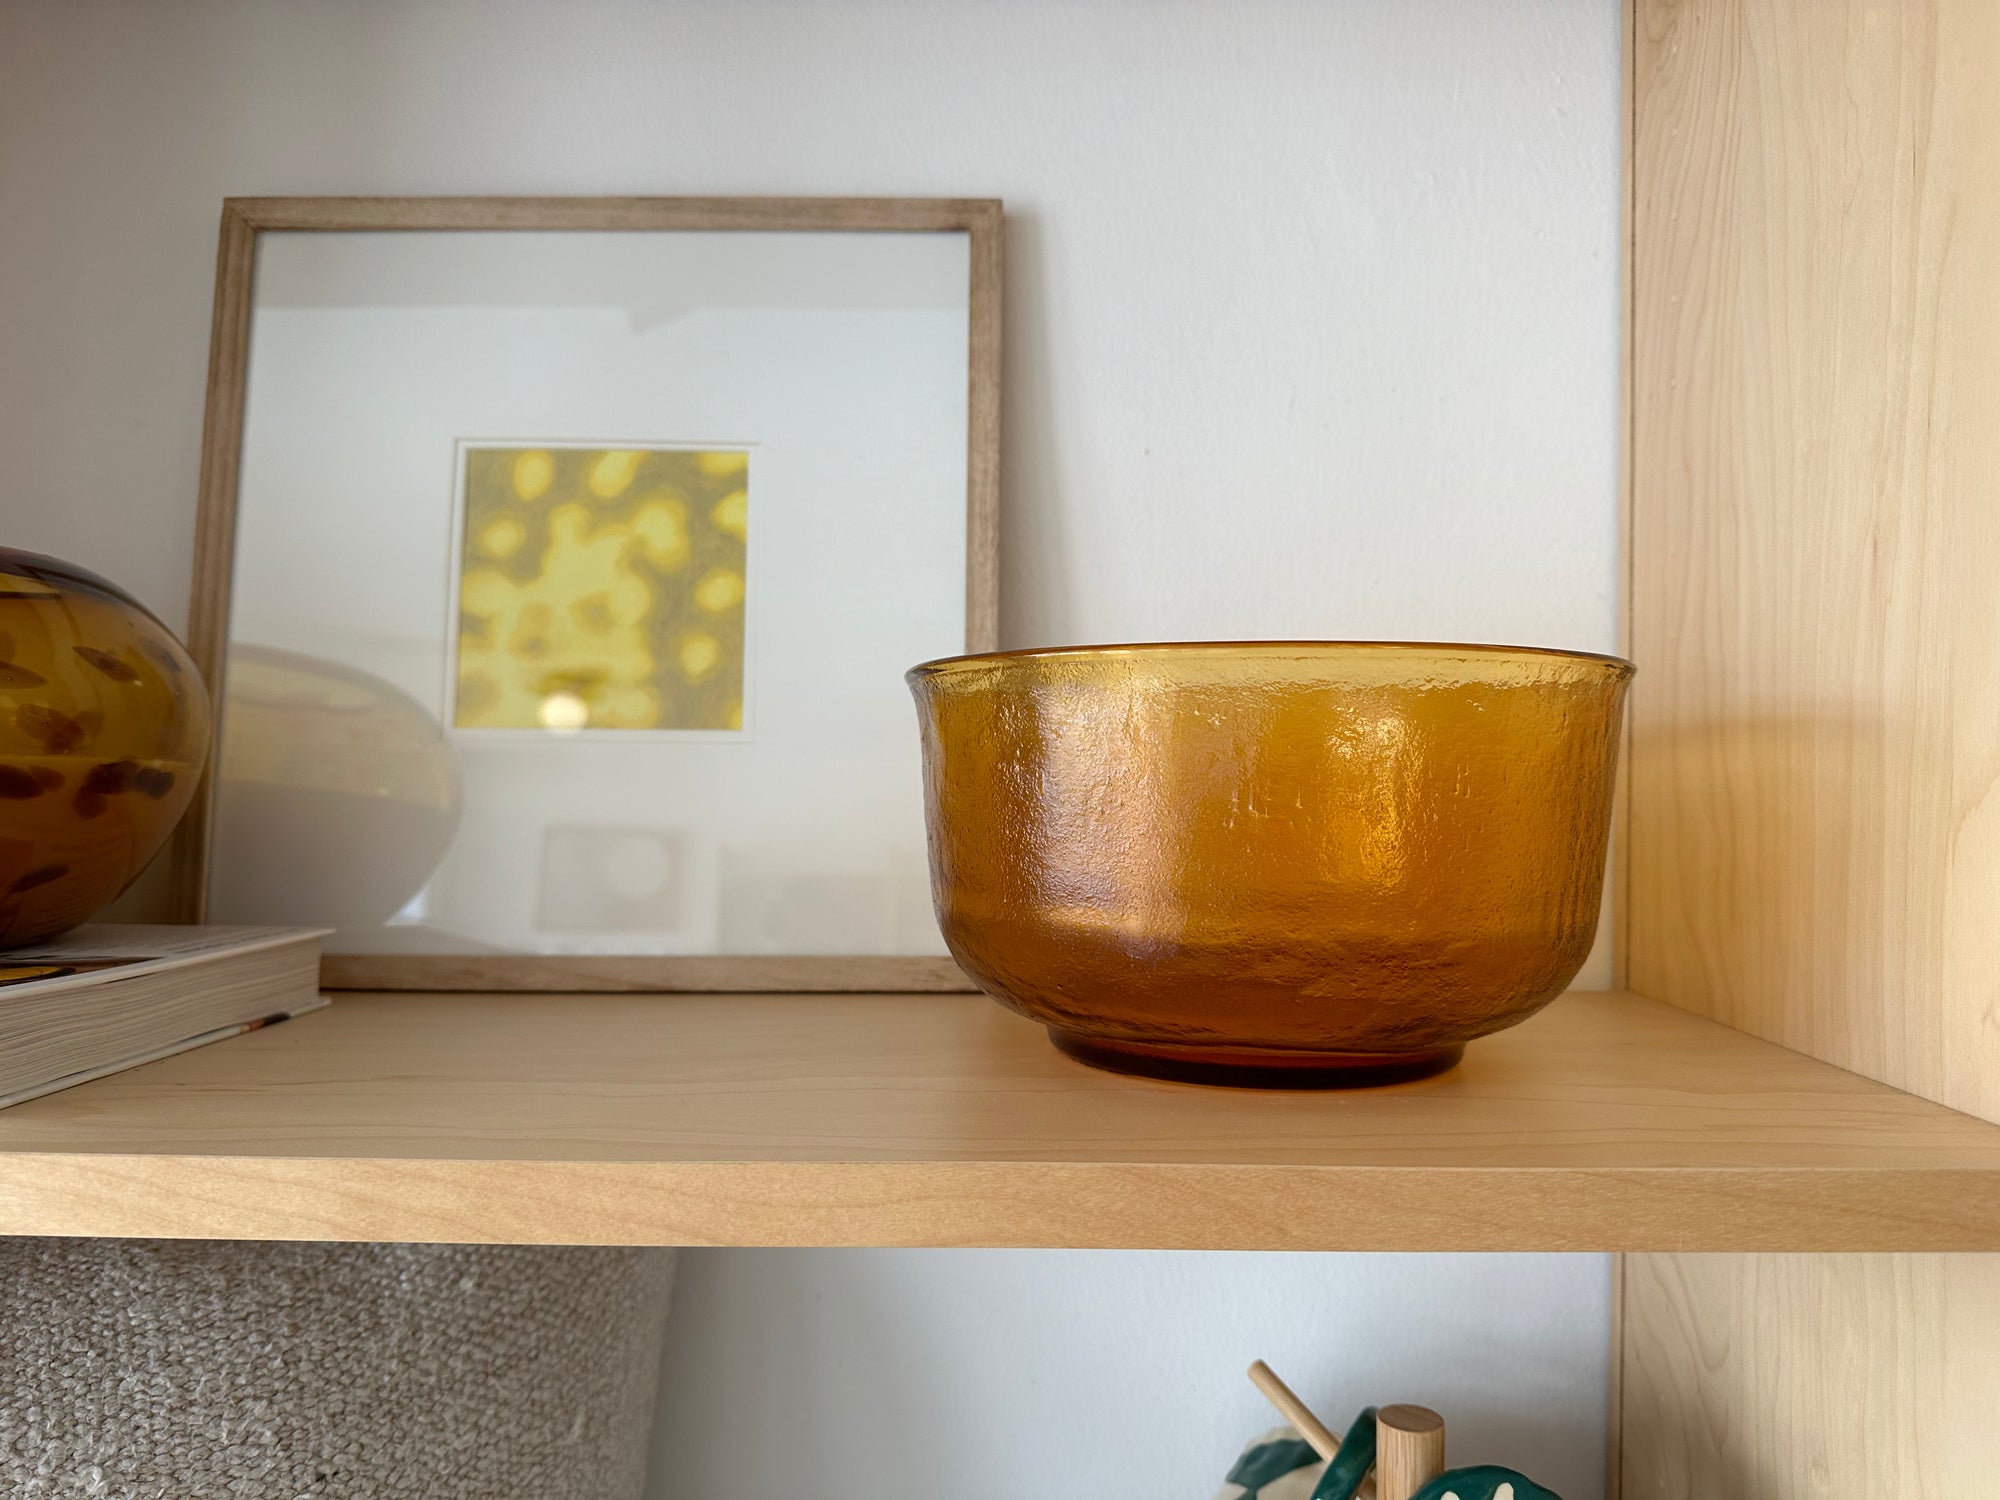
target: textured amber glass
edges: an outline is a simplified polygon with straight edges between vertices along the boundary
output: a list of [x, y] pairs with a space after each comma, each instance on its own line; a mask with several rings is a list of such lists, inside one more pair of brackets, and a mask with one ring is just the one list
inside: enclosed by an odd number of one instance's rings
[[199, 673], [176, 638], [134, 599], [90, 572], [51, 558], [0, 548], [0, 948], [37, 942], [86, 920], [115, 897], [151, 860], [187, 806], [202, 769], [209, 741], [209, 704]]
[[931, 662], [908, 674], [922, 720], [934, 903], [952, 954], [991, 996], [1046, 1025], [1063, 1050], [1104, 1067], [1210, 1081], [1310, 1085], [1387, 1081], [1450, 1067], [1467, 1041], [1522, 1020], [1563, 989], [1589, 953], [1598, 913], [1628, 663], [1609, 657], [1525, 649], [1377, 643], [1163, 644], [1007, 653]]

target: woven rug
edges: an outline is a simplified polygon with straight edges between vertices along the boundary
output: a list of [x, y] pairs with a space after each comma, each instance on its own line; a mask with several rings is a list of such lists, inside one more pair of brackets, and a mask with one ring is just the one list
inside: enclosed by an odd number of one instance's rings
[[319, 1500], [639, 1500], [674, 1260], [670, 1250], [0, 1239], [0, 1495], [28, 1500]]

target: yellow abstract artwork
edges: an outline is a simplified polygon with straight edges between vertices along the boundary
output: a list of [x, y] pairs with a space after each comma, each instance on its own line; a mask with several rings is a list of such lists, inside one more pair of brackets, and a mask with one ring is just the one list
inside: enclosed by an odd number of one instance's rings
[[740, 730], [745, 672], [748, 482], [746, 454], [727, 450], [480, 447], [464, 449], [453, 723], [465, 729], [618, 730]]

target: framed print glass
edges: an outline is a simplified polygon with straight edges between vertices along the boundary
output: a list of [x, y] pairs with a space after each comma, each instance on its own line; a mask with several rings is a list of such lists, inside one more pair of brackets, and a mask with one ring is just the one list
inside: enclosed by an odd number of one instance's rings
[[223, 220], [190, 645], [222, 708], [213, 772], [175, 848], [175, 903], [184, 919], [329, 926], [327, 983], [375, 988], [964, 989], [930, 914], [916, 736], [900, 674], [914, 662], [995, 644], [1000, 206], [987, 200], [379, 200], [231, 199]]

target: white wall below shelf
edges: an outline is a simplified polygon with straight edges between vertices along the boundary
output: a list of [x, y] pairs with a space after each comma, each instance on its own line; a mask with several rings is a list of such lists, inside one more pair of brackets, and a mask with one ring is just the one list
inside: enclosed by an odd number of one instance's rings
[[1298, 1376], [1300, 1394], [1339, 1429], [1364, 1405], [1407, 1398], [1448, 1413], [1452, 1451], [1465, 1461], [1505, 1462], [1576, 1498], [1598, 1494], [1603, 1472], [1607, 1258], [1595, 1255], [1439, 1255], [1042, 1251], [701, 1251], [682, 1252], [655, 1443], [656, 1492], [665, 1500], [715, 1496], [812, 1496], [816, 1500], [1009, 1500], [1106, 1496], [1209, 1500], [1244, 1440], [1281, 1422], [1242, 1374], [1256, 1356]]

